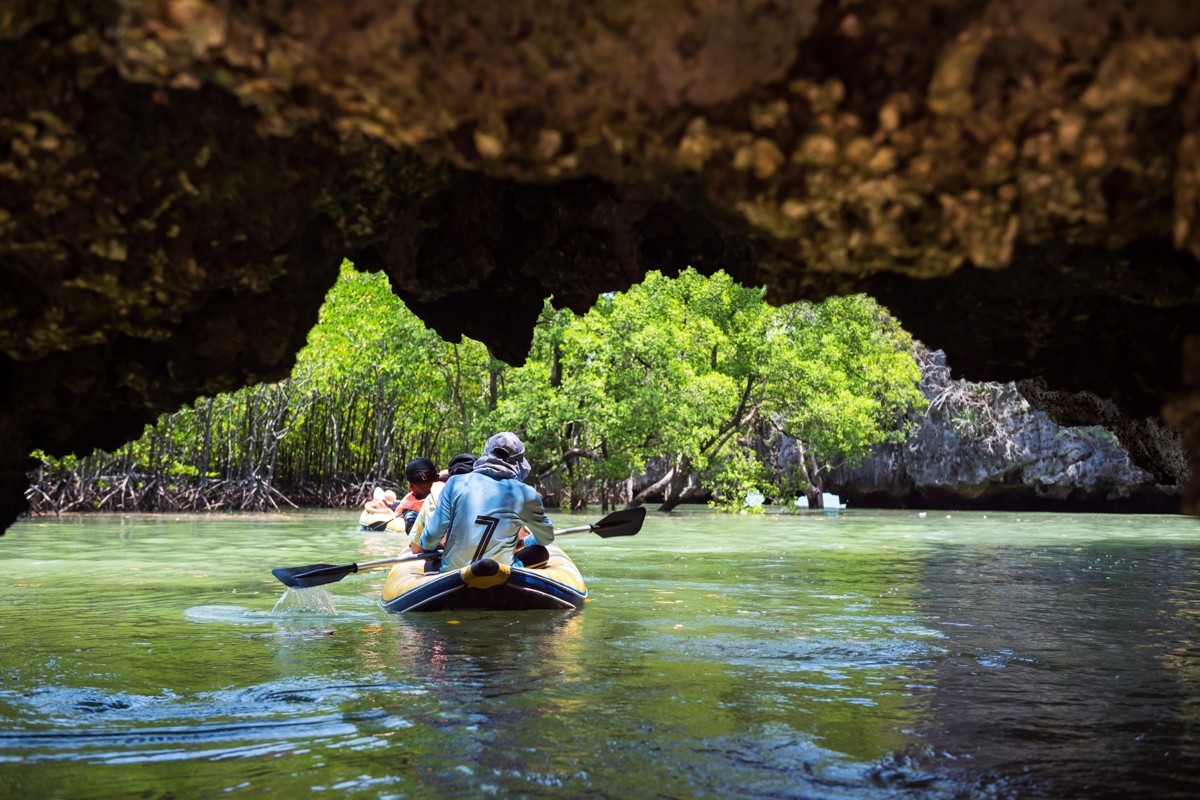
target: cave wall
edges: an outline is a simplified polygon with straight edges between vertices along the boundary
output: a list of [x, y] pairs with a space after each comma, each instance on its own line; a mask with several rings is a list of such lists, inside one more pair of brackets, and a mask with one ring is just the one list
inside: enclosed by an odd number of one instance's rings
[[[1035, 381], [1048, 408], [1087, 395], [1131, 443], [1143, 419], [1164, 417], [1182, 431], [1194, 465], [1200, 451], [1200, 261], [1200, 6], [1189, 0], [875, 1], [507, 3], [262, 0], [253, 4], [184, 0], [9, 0], [0, 5], [0, 436], [0, 526], [20, 512], [29, 451], [86, 452], [134, 437], [155, 416], [195, 397], [285, 376], [343, 256], [388, 273], [398, 294], [444, 337], [474, 336], [510, 363], [522, 360], [543, 297], [582, 312], [601, 291], [625, 289], [649, 269], [724, 268], [743, 282], [765, 284], [774, 302], [865, 290], [876, 294], [916, 334], [975, 379]], [[483, 323], [497, 307], [508, 311], [502, 325]], [[1148, 444], [1141, 466], [1162, 470]]]

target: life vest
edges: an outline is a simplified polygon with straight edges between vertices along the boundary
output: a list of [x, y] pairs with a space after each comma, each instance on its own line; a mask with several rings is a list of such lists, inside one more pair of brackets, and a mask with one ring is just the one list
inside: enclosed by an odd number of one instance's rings
[[399, 515], [404, 523], [405, 532], [410, 533], [424, 502], [424, 498], [417, 499], [410, 491], [399, 503]]

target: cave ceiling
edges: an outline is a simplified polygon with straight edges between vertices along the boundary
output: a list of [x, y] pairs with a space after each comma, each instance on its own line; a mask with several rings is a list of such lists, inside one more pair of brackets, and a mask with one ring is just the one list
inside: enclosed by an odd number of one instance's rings
[[[1102, 0], [879, 0], [550, 2], [89, 0], [0, 0], [0, 527], [22, 511], [30, 451], [85, 453], [134, 438], [155, 417], [195, 398], [286, 375], [344, 256], [389, 275], [396, 293], [444, 338], [476, 337], [509, 363], [523, 360], [544, 298], [582, 313], [601, 292], [626, 288], [650, 269], [724, 269], [746, 284], [766, 285], [773, 303], [870, 291], [969, 379], [1019, 380], [1029, 398], [1068, 424], [1107, 423], [1164, 482], [1187, 480], [1200, 447], [1200, 3]], [[1193, 479], [1183, 507], [1195, 512], [1200, 491]]]

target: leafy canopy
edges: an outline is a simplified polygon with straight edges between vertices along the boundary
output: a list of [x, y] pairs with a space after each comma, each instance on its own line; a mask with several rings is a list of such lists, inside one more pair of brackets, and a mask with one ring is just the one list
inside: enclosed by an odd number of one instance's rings
[[[250, 480], [269, 487], [252, 497], [278, 492], [275, 483], [295, 495], [332, 500], [378, 482], [399, 483], [407, 459], [425, 455], [444, 465], [457, 451], [477, 452], [489, 434], [507, 429], [520, 433], [545, 490], [576, 506], [596, 500], [630, 501], [624, 482], [655, 464], [671, 478], [660, 487], [670, 501], [697, 474], [723, 505], [737, 505], [748, 491], [778, 497], [819, 486], [823, 471], [837, 462], [857, 463], [874, 445], [904, 436], [899, 422], [905, 412], [923, 403], [910, 338], [884, 309], [863, 294], [772, 308], [760, 288], [740, 286], [722, 271], [707, 277], [689, 268], [673, 278], [655, 271], [626, 292], [603, 295], [583, 317], [545, 305], [526, 364], [515, 369], [495, 360], [478, 341], [444, 342], [401, 303], [382, 273], [359, 272], [346, 261], [288, 380], [207, 399], [160, 419], [142, 438], [84, 471], [136, 473], [223, 483]], [[794, 439], [800, 462], [789, 471], [770, 461], [783, 435]]]

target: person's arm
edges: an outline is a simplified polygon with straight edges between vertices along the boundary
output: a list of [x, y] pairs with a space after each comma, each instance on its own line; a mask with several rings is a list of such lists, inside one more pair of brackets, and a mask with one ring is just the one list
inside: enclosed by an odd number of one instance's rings
[[424, 502], [410, 532], [413, 540], [417, 541], [428, 525], [437, 507], [441, 493], [444, 489], [445, 483], [437, 482], [432, 485], [429, 495]]
[[437, 500], [435, 508], [432, 513], [424, 530], [420, 532], [419, 536], [414, 536], [414, 546], [426, 551], [434, 550], [451, 528], [453, 509], [457, 495], [454, 484], [447, 483]]
[[523, 506], [519, 515], [521, 520], [530, 533], [523, 542], [528, 546], [530, 538], [538, 544], [545, 546], [553, 542], [555, 537], [552, 523], [547, 517], [541, 497], [533, 489], [526, 487], [527, 490]]

